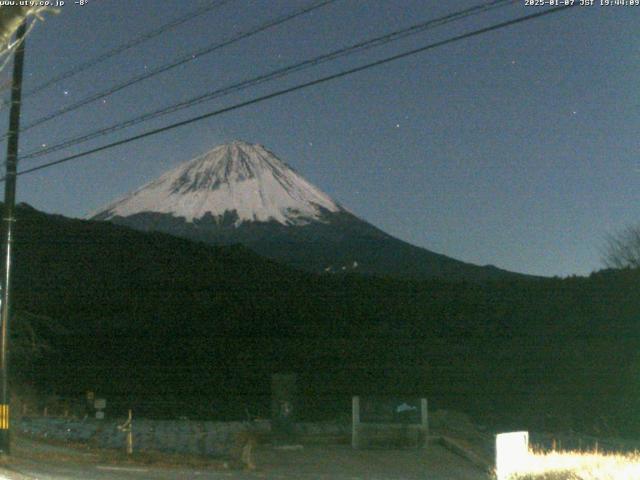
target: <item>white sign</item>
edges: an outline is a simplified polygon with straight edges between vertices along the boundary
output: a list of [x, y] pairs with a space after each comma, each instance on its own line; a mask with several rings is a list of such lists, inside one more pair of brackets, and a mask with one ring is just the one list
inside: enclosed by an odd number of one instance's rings
[[527, 431], [504, 433], [496, 435], [496, 472], [497, 480], [506, 480], [522, 466], [526, 462], [529, 451], [529, 440]]
[[106, 408], [106, 399], [100, 398], [96, 398], [94, 404], [94, 408], [97, 410], [101, 410]]

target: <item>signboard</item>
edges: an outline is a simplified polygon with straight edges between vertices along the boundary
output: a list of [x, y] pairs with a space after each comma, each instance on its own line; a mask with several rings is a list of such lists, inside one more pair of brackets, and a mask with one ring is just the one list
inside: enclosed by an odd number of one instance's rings
[[400, 396], [394, 397], [389, 396], [381, 397], [365, 397], [353, 396], [352, 401], [352, 447], [357, 448], [381, 443], [396, 447], [409, 445], [419, 447], [428, 445], [429, 430], [428, 417], [428, 403], [426, 398], [404, 397]]
[[382, 423], [405, 424], [421, 424], [422, 420], [421, 411], [421, 399], [417, 398], [393, 397], [361, 397], [360, 402], [360, 423]]

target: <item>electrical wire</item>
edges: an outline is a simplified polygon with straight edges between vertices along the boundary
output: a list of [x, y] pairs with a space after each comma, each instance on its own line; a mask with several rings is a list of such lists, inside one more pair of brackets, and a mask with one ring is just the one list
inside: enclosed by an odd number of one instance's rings
[[504, 7], [517, 2], [519, 0], [496, 0], [485, 3], [441, 17], [416, 24], [412, 26], [364, 41], [291, 65], [239, 82], [145, 114], [87, 133], [66, 140], [57, 144], [21, 155], [20, 160], [35, 158], [79, 144], [138, 124], [224, 96], [279, 78], [331, 61], [350, 55], [358, 53], [408, 37], [445, 24], [495, 9]]
[[[334, 74], [323, 77], [261, 96], [182, 121], [178, 122], [88, 150], [18, 172], [17, 175], [23, 175], [48, 168], [99, 152], [155, 135], [219, 115], [291, 93], [383, 65], [440, 47], [473, 37], [569, 9], [577, 5], [577, 3], [557, 7], [496, 24], [397, 54]], [[0, 181], [6, 181], [4, 176]]]
[[[129, 41], [74, 67], [67, 71], [47, 81], [28, 90], [24, 93], [23, 97], [27, 97], [40, 92], [62, 81], [70, 78], [111, 58], [136, 46], [141, 44], [185, 23], [190, 20], [223, 6], [232, 0], [216, 0], [205, 6], [188, 13], [159, 27]], [[0, 110], [11, 103], [8, 101], [0, 104]]]
[[[31, 22], [26, 32], [22, 38], [11, 43], [5, 50], [0, 53], [0, 58], [5, 55], [6, 57], [0, 65], [0, 72], [4, 69], [12, 57], [11, 53], [15, 52], [30, 34], [38, 21], [44, 22], [43, 13], [49, 13], [58, 14], [60, 10], [53, 8], [41, 6], [39, 7], [32, 7], [28, 8], [23, 21], [28, 22], [30, 17], [32, 17]], [[4, 91], [6, 89], [2, 88], [0, 92]], [[7, 105], [11, 104], [10, 100]]]
[[45, 123], [53, 119], [111, 95], [126, 88], [187, 63], [208, 54], [281, 24], [335, 2], [337, 0], [321, 0], [310, 5], [296, 10], [293, 12], [269, 21], [247, 31], [237, 34], [226, 40], [211, 45], [147, 72], [124, 81], [106, 90], [102, 91], [80, 100], [75, 103], [44, 116], [28, 124], [19, 130], [23, 132]]

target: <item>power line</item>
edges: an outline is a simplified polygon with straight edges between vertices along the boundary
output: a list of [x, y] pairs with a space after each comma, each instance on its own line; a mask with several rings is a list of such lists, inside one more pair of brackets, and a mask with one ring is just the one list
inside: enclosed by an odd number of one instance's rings
[[[125, 51], [154, 38], [195, 18], [220, 7], [230, 2], [232, 0], [216, 0], [205, 6], [192, 11], [174, 20], [129, 41], [74, 67], [58, 76], [51, 79], [26, 91], [23, 97], [27, 97], [40, 92], [62, 81], [72, 77], [79, 73], [97, 65]], [[8, 101], [1, 104], [0, 109], [11, 103]]]
[[512, 4], [519, 0], [496, 0], [485, 3], [435, 19], [430, 20], [368, 40], [361, 42], [291, 65], [233, 84], [151, 112], [72, 138], [51, 146], [33, 151], [21, 156], [21, 160], [36, 158], [99, 137], [181, 110], [269, 81], [289, 75], [326, 62], [357, 53], [408, 37], [445, 24]]
[[[469, 38], [551, 14], [559, 12], [578, 5], [577, 3], [557, 7], [496, 24], [444, 40], [433, 43], [360, 66], [281, 90], [227, 107], [159, 128], [85, 151], [18, 172], [19, 176], [44, 169], [122, 145], [216, 116], [264, 101], [281, 96], [313, 86], [344, 77], [433, 49]], [[4, 176], [0, 181], [5, 181]]]
[[298, 9], [293, 12], [269, 21], [245, 32], [237, 34], [226, 40], [211, 45], [192, 53], [145, 73], [131, 78], [108, 89], [85, 98], [75, 103], [44, 116], [24, 126], [21, 130], [23, 132], [49, 121], [64, 114], [68, 113], [100, 99], [104, 98], [128, 87], [192, 61], [202, 56], [210, 53], [239, 41], [313, 11], [336, 1], [337, 0], [322, 0], [314, 3], [309, 6]]

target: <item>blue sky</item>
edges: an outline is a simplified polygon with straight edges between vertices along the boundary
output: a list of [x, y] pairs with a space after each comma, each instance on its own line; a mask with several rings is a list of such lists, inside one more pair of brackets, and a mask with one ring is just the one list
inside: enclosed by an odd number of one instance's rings
[[[585, 275], [602, 267], [600, 258], [606, 235], [639, 221], [640, 139], [640, 7], [595, 6], [574, 8], [440, 48], [61, 165], [19, 177], [18, 199], [45, 211], [79, 218], [173, 167], [221, 143], [237, 138], [262, 144], [358, 216], [403, 240], [464, 261], [538, 275]], [[23, 133], [20, 151], [27, 152], [289, 64], [482, 2], [478, 1], [337, 0], [330, 5], [194, 61]], [[193, 0], [91, 0], [82, 8], [70, 2], [35, 28], [26, 43], [25, 90], [208, 2]], [[223, 6], [23, 101], [23, 125], [123, 80], [310, 3], [290, 0], [232, 0]], [[512, 18], [540, 11], [522, 3], [470, 18], [177, 113], [38, 159], [24, 160], [24, 168], [226, 106], [291, 85]], [[0, 128], [6, 129], [7, 109], [0, 112]], [[0, 73], [2, 82], [10, 77], [10, 67]]]

